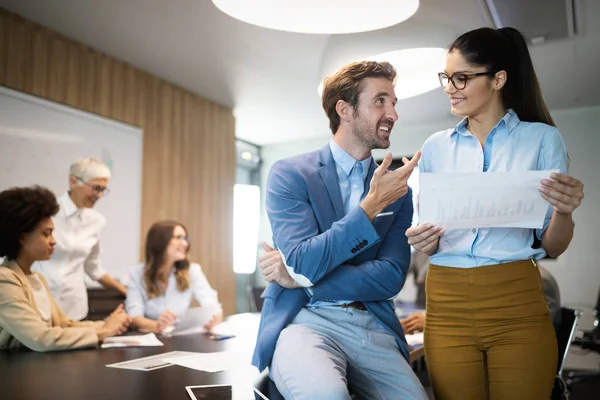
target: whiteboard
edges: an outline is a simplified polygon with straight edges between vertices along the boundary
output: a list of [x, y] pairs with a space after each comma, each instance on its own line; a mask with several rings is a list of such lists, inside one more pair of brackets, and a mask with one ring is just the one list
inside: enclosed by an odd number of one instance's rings
[[110, 194], [99, 201], [94, 208], [108, 219], [101, 238], [101, 258], [106, 272], [121, 280], [129, 268], [139, 262], [141, 198], [142, 144], [143, 133], [140, 128], [128, 125], [32, 96], [0, 86], [0, 191], [15, 186], [41, 185], [50, 189], [59, 197], [68, 190], [69, 166], [77, 157], [93, 157], [105, 162], [111, 170], [112, 176], [109, 182]]

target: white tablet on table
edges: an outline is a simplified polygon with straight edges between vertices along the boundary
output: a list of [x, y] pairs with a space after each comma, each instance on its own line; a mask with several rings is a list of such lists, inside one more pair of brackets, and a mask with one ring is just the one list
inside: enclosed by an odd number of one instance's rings
[[197, 386], [188, 386], [185, 388], [192, 400], [270, 400], [256, 388], [249, 386], [216, 385], [199, 385]]

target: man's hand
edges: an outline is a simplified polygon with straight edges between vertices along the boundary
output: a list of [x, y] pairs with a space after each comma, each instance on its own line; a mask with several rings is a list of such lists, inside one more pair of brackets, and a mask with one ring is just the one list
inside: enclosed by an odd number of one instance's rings
[[408, 192], [408, 180], [412, 172], [417, 165], [421, 155], [421, 151], [417, 151], [410, 161], [405, 157], [402, 159], [405, 165], [391, 172], [387, 171], [392, 161], [392, 156], [390, 152], [387, 152], [382, 162], [374, 172], [370, 184], [370, 188], [368, 194], [360, 205], [363, 209], [371, 221], [384, 209], [404, 195]]
[[274, 249], [262, 240], [261, 244], [266, 253], [259, 255], [259, 267], [264, 278], [269, 282], [276, 282], [282, 286], [289, 289], [302, 287], [298, 283], [291, 278], [282, 260], [280, 252]]

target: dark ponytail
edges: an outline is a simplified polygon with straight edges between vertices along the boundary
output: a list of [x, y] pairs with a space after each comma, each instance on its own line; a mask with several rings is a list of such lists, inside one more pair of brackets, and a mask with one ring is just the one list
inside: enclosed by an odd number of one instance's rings
[[449, 48], [449, 51], [458, 50], [465, 59], [471, 64], [486, 67], [489, 71], [496, 72], [503, 70], [507, 72], [507, 80], [502, 91], [503, 106], [507, 109], [512, 108], [517, 114], [520, 120], [530, 122], [541, 122], [555, 127], [555, 125], [543, 98], [538, 80], [532, 62], [526, 42], [522, 34], [514, 28], [507, 27], [496, 30], [489, 28], [481, 28], [465, 33], [455, 40]]

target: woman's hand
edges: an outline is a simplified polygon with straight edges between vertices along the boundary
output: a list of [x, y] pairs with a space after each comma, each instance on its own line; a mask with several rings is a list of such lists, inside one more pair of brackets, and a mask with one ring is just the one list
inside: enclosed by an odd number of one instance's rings
[[409, 228], [406, 232], [406, 235], [408, 239], [408, 244], [412, 246], [417, 250], [422, 252], [430, 256], [434, 254], [438, 246], [440, 236], [446, 232], [440, 227], [429, 224], [425, 224]]
[[569, 214], [579, 207], [584, 196], [583, 189], [583, 183], [577, 179], [564, 174], [554, 173], [551, 176], [552, 179], [545, 179], [541, 181], [542, 185], [539, 190], [543, 198], [553, 205], [555, 211], [562, 214]]
[[131, 317], [125, 312], [122, 304], [120, 304], [109, 316], [105, 321], [104, 327], [98, 329], [97, 332], [100, 341], [104, 340], [105, 338], [120, 335], [126, 332], [128, 328], [131, 323]]
[[169, 310], [167, 310], [161, 314], [156, 322], [157, 322], [157, 328], [156, 326], [157, 333], [161, 333], [162, 332], [167, 328], [174, 324], [177, 320], [177, 315], [173, 312]]
[[411, 334], [415, 332], [419, 332], [423, 331], [425, 323], [425, 314], [422, 312], [415, 312], [406, 318], [399, 321], [400, 322], [405, 334]]
[[213, 317], [211, 321], [207, 323], [204, 327], [205, 330], [206, 328], [206, 331], [209, 331], [215, 326], [222, 322], [223, 318], [223, 314], [224, 313], [220, 312]]

